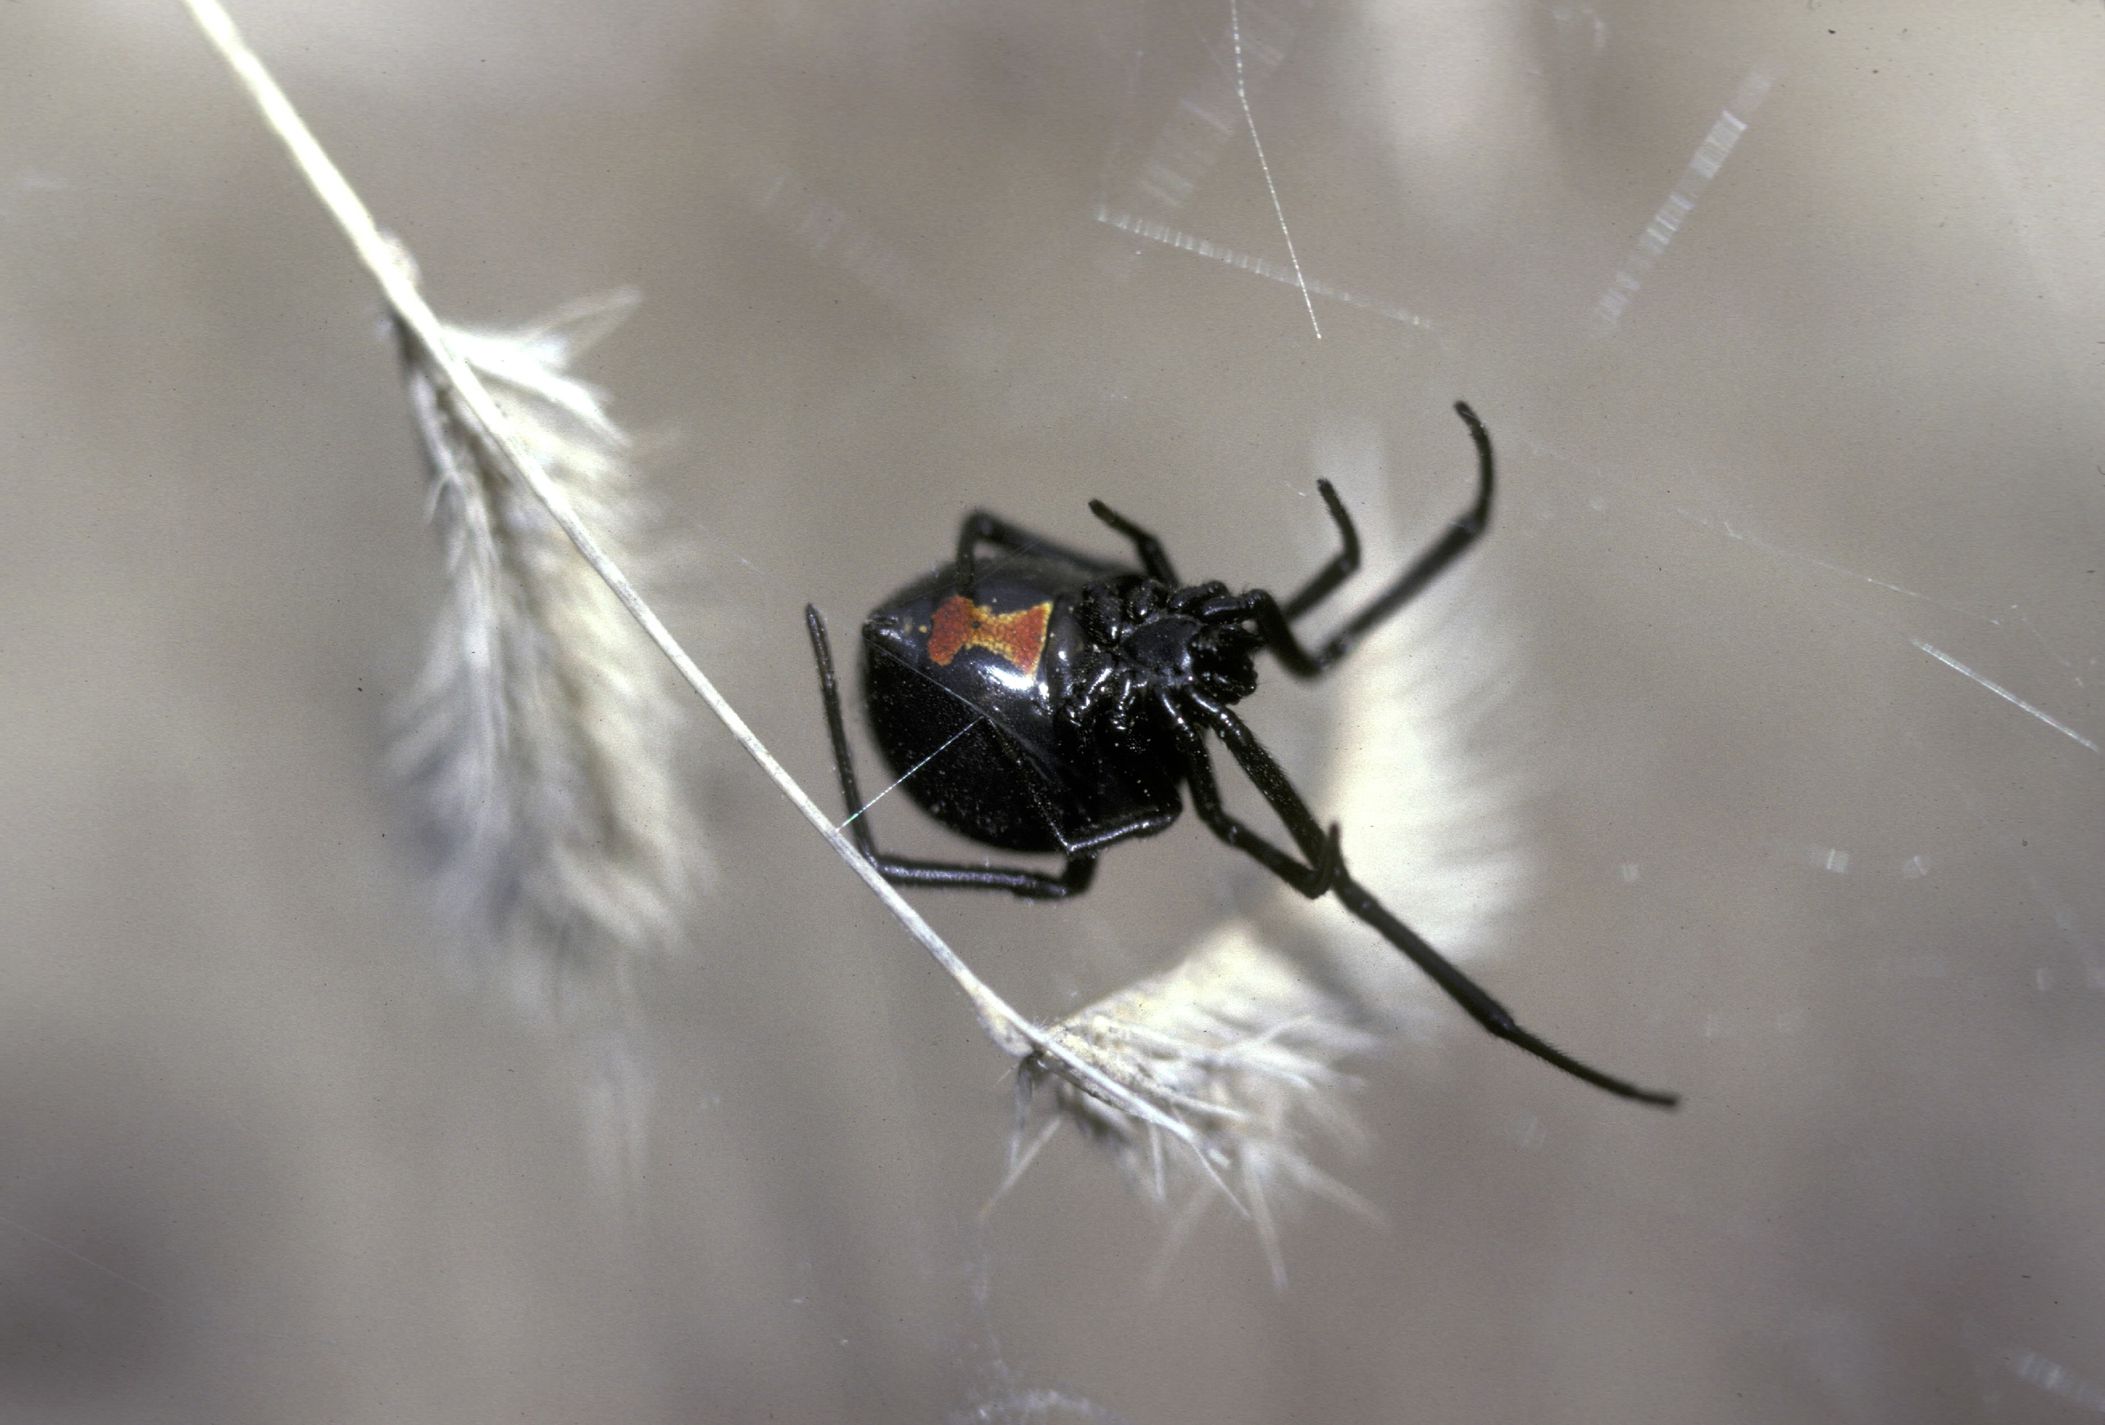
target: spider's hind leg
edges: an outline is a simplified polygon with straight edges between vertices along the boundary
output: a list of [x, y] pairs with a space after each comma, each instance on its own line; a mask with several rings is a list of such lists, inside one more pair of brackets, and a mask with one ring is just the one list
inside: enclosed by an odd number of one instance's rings
[[1090, 510], [1098, 519], [1128, 539], [1132, 543], [1143, 570], [1151, 577], [1174, 588], [1181, 585], [1164, 546], [1152, 532], [1126, 518], [1097, 498], [1089, 502]]
[[1067, 561], [1099, 575], [1113, 574], [1121, 568], [1116, 562], [1076, 550], [1024, 528], [986, 510], [974, 510], [961, 521], [957, 537], [955, 558], [960, 588], [971, 590], [978, 547], [985, 545], [1013, 554], [1046, 556]]
[[849, 815], [840, 827], [851, 835], [859, 852], [888, 880], [896, 884], [1005, 891], [1024, 899], [1060, 899], [1085, 893], [1093, 880], [1097, 859], [1094, 848], [1072, 851], [1058, 875], [1021, 867], [940, 862], [889, 856], [878, 851], [858, 782], [842, 715], [836, 674], [824, 620], [815, 607], [807, 605], [806, 615], [841, 792]]

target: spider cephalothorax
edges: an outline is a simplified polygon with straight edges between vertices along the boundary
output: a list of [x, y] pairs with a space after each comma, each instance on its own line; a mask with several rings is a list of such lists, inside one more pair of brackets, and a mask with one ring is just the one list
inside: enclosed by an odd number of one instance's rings
[[1067, 668], [1068, 687], [1053, 693], [1063, 719], [1080, 726], [1102, 714], [1116, 729], [1127, 730], [1162, 705], [1194, 692], [1225, 706], [1254, 693], [1258, 680], [1253, 655], [1264, 639], [1246, 625], [1251, 616], [1245, 600], [1234, 598], [1218, 580], [1177, 589], [1145, 575], [1129, 575], [1088, 585], [1076, 598], [1075, 617], [1086, 644], [1072, 656]]
[[[1183, 813], [1185, 793], [1208, 830], [1311, 898], [1331, 896], [1418, 966], [1487, 1030], [1590, 1084], [1641, 1102], [1670, 1107], [1678, 1096], [1636, 1086], [1577, 1061], [1521, 1027], [1500, 1004], [1394, 915], [1346, 870], [1337, 828], [1323, 829], [1278, 764], [1231, 707], [1257, 689], [1254, 652], [1265, 648], [1295, 678], [1317, 678], [1456, 560], [1489, 526], [1494, 470], [1490, 438], [1469, 407], [1456, 404], [1478, 454], [1478, 493], [1473, 506], [1365, 607], [1312, 650], [1292, 628], [1359, 567], [1359, 543], [1351, 521], [1328, 481], [1317, 485], [1341, 538], [1341, 551], [1283, 602], [1261, 588], [1234, 595], [1219, 581], [1184, 584], [1157, 538], [1096, 500], [1091, 512], [1132, 543], [1139, 569], [1066, 548], [983, 512], [970, 515], [960, 528], [955, 560], [900, 590], [863, 624], [864, 698], [876, 736], [906, 793], [940, 822], [986, 846], [1062, 854], [1062, 870], [907, 859], [878, 853], [856, 780], [824, 625], [815, 607], [806, 613], [850, 827], [862, 853], [896, 883], [1001, 890], [1030, 899], [1062, 899], [1088, 889], [1101, 851], [1121, 841], [1162, 832]], [[1294, 851], [1284, 850], [1226, 810], [1215, 777], [1209, 739], [1225, 750], [1286, 827]], [[981, 545], [1001, 551], [998, 560], [978, 561]]]

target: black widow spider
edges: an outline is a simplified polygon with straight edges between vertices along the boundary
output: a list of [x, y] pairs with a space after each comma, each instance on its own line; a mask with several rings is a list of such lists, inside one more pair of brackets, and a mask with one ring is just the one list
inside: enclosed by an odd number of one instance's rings
[[[1064, 854], [1062, 871], [904, 859], [878, 852], [858, 788], [825, 624], [814, 606], [805, 612], [850, 827], [862, 855], [895, 884], [1000, 890], [1028, 899], [1058, 899], [1086, 892], [1106, 847], [1167, 829], [1182, 812], [1181, 785], [1207, 828], [1312, 900], [1329, 893], [1426, 973], [1486, 1030], [1589, 1084], [1647, 1104], [1672, 1108], [1679, 1095], [1642, 1088], [1581, 1063], [1520, 1026], [1501, 1004], [1383, 906], [1346, 868], [1336, 825], [1325, 833], [1271, 755], [1230, 707], [1258, 687], [1253, 654], [1266, 649], [1297, 679], [1318, 678], [1472, 547], [1489, 526], [1494, 486], [1493, 446], [1469, 405], [1455, 403], [1479, 457], [1476, 502], [1369, 604], [1313, 651], [1301, 644], [1291, 623], [1320, 604], [1359, 566], [1360, 546], [1353, 523], [1329, 481], [1317, 482], [1343, 547], [1283, 604], [1263, 588], [1235, 594], [1219, 581], [1184, 585], [1157, 537], [1095, 500], [1091, 513], [1132, 542], [1140, 570], [1063, 547], [982, 511], [970, 514], [960, 528], [955, 559], [883, 602], [863, 624], [865, 701], [877, 740], [905, 790], [929, 815], [967, 837], [1001, 849]], [[1205, 735], [1216, 737], [1284, 823], [1300, 858], [1283, 851], [1224, 809]], [[974, 561], [982, 543], [1012, 556], [985, 569]]]

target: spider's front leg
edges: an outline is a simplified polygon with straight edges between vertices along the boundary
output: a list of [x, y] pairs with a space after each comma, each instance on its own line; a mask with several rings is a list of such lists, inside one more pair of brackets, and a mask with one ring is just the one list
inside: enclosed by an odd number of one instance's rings
[[1339, 552], [1284, 604], [1286, 618], [1296, 618], [1316, 606], [1360, 567], [1361, 549], [1355, 525], [1329, 479], [1318, 479], [1317, 488], [1339, 533], [1341, 546]]
[[1504, 1006], [1383, 906], [1367, 889], [1341, 870], [1335, 888], [1336, 897], [1353, 915], [1375, 929], [1428, 976], [1487, 1031], [1576, 1078], [1618, 1096], [1662, 1108], [1674, 1108], [1681, 1102], [1679, 1093], [1647, 1089], [1584, 1064], [1522, 1027]]
[[1357, 535], [1328, 482], [1318, 482], [1345, 544], [1343, 550], [1282, 607], [1270, 594], [1260, 590], [1248, 595], [1248, 613], [1288, 673], [1303, 679], [1315, 678], [1344, 657], [1371, 631], [1410, 602], [1478, 542], [1489, 528], [1495, 485], [1495, 461], [1488, 432], [1466, 402], [1456, 402], [1455, 409], [1469, 431], [1478, 456], [1478, 488], [1476, 500], [1388, 586], [1320, 646], [1312, 651], [1303, 646], [1289, 622], [1318, 604], [1359, 565]]
[[[1348, 873], [1340, 855], [1329, 876], [1329, 890], [1350, 913], [1377, 931], [1432, 980], [1487, 1031], [1579, 1079], [1611, 1093], [1655, 1106], [1670, 1108], [1678, 1104], [1679, 1094], [1646, 1089], [1582, 1063], [1521, 1026], [1503, 1005], [1396, 916]], [[1270, 805], [1303, 844], [1317, 825], [1302, 799], [1275, 761], [1234, 713], [1212, 701], [1192, 696], [1192, 711], [1216, 733]], [[1215, 828], [1224, 841], [1244, 849], [1291, 882], [1295, 879], [1271, 866], [1270, 860]], [[1194, 801], [1199, 802], [1199, 783], [1194, 778]]]
[[1339, 827], [1334, 824], [1325, 834], [1289, 786], [1286, 801], [1272, 801], [1307, 862], [1297, 861], [1227, 811], [1221, 797], [1208, 752], [1198, 732], [1174, 706], [1170, 706], [1196, 815], [1223, 843], [1244, 852], [1309, 899], [1318, 899], [1332, 890], [1343, 866]]

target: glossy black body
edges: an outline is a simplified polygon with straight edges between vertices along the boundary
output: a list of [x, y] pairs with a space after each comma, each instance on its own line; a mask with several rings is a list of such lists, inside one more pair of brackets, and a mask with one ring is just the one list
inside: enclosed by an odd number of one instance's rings
[[[1069, 549], [983, 511], [965, 518], [953, 560], [888, 598], [863, 623], [863, 703], [897, 785], [936, 820], [974, 841], [1013, 852], [1059, 852], [1062, 869], [916, 859], [879, 851], [855, 770], [825, 624], [815, 607], [805, 611], [847, 817], [843, 824], [868, 862], [894, 884], [1003, 891], [1025, 899], [1058, 900], [1086, 892], [1102, 852], [1123, 840], [1160, 833], [1189, 805], [1208, 831], [1312, 900], [1329, 896], [1420, 968], [1485, 1029], [1577, 1078], [1625, 1098], [1670, 1108], [1678, 1096], [1642, 1088], [1578, 1061], [1535, 1035], [1348, 874], [1337, 825], [1326, 829], [1232, 706], [1258, 689], [1255, 653], [1267, 651], [1290, 676], [1318, 678], [1469, 550], [1490, 525], [1495, 468], [1489, 435], [1466, 404], [1456, 404], [1478, 452], [1478, 496], [1464, 514], [1320, 645], [1305, 646], [1293, 627], [1357, 571], [1361, 550], [1350, 518], [1328, 481], [1317, 482], [1342, 548], [1285, 600], [1259, 588], [1233, 594], [1222, 582], [1183, 583], [1157, 537], [1096, 500], [1090, 510], [1131, 544], [1135, 563], [1125, 564]], [[1214, 772], [1214, 747], [1224, 750], [1279, 819], [1291, 846], [1282, 846], [1226, 810]]]
[[[1100, 825], [1139, 816], [1166, 824], [1182, 809], [1180, 761], [1159, 731], [1149, 728], [1115, 729], [1106, 718], [1082, 726], [1061, 715], [1090, 642], [1077, 613], [1078, 595], [1106, 577], [1142, 578], [1137, 570], [1113, 572], [1054, 554], [1013, 556], [978, 566], [968, 589], [957, 565], [948, 563], [884, 601], [863, 625], [863, 695], [873, 733], [901, 789], [938, 822], [984, 844], [1022, 852], [1057, 852]], [[936, 608], [961, 593], [989, 612], [1006, 615], [1051, 603], [1035, 667], [1025, 672], [994, 648], [965, 647], [941, 664], [929, 655]]]

